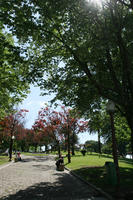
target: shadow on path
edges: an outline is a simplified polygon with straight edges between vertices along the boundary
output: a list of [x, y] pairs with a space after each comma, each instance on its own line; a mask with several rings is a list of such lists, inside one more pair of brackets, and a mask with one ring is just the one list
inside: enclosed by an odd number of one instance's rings
[[31, 166], [37, 168], [37, 170], [40, 170], [44, 172], [44, 171], [48, 171], [52, 169], [53, 171], [55, 168], [55, 166], [51, 165], [53, 166], [46, 165], [42, 165], [36, 164], [38, 165], [33, 165]]
[[32, 161], [42, 162], [50, 160], [54, 160], [55, 158], [51, 156], [52, 157], [48, 156], [29, 156], [31, 157], [27, 156], [22, 156], [22, 161], [20, 162], [34, 162]]
[[80, 183], [80, 185], [79, 185], [79, 181], [76, 181], [68, 174], [56, 172], [53, 176], [57, 176], [58, 177], [54, 183], [48, 182], [41, 182], [37, 184], [35, 184], [23, 190], [18, 191], [16, 194], [10, 195], [11, 196], [1, 198], [1, 200], [82, 200], [89, 200], [93, 199], [91, 197], [95, 195], [96, 197], [97, 195], [97, 193], [93, 191], [93, 192], [86, 188], [87, 186], [83, 184]]

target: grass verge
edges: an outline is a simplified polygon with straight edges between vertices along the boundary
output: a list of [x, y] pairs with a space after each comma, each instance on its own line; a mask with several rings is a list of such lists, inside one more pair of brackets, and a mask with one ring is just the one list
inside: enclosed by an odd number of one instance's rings
[[5, 164], [9, 162], [9, 160], [8, 156], [3, 156], [5, 155], [0, 154], [0, 165]]
[[33, 153], [25, 152], [20, 153], [23, 155], [30, 156], [47, 156], [49, 154], [43, 153]]
[[[64, 159], [66, 167], [70, 169], [75, 173], [81, 177], [85, 180], [106, 192], [113, 196], [115, 196], [115, 186], [109, 182], [107, 171], [105, 166], [105, 162], [110, 161], [108, 162], [113, 162], [112, 156], [105, 155], [105, 154], [99, 157], [98, 154], [92, 154], [84, 156], [80, 155], [76, 155], [70, 158], [72, 162], [69, 165], [67, 162], [67, 158]], [[119, 159], [120, 175], [121, 180], [120, 181], [120, 188], [119, 195], [124, 196], [126, 196], [130, 194], [132, 200], [133, 198], [133, 161], [129, 159]]]

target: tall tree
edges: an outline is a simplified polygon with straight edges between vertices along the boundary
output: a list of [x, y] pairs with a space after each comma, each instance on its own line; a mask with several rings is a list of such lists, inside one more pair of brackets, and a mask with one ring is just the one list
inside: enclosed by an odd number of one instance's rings
[[[121, 1], [111, 0], [100, 9], [97, 8], [92, 4], [84, 0], [71, 0], [57, 1], [49, 0], [45, 1], [37, 0], [39, 1], [32, 0], [30, 4], [24, 1], [18, 2], [11, 2], [7, 1], [6, 4], [2, 3], [2, 16], [8, 15], [2, 18], [3, 23], [8, 24], [16, 35], [21, 39], [27, 39], [36, 41], [30, 54], [33, 59], [31, 61], [31, 71], [34, 75], [34, 80], [39, 79], [39, 84], [43, 89], [51, 88], [51, 91], [59, 92], [58, 93], [57, 97], [62, 97], [65, 91], [68, 98], [70, 94], [69, 87], [65, 87], [67, 82], [70, 87], [70, 90], [75, 92], [80, 85], [78, 81], [81, 77], [85, 77], [85, 83], [89, 83], [88, 90], [92, 85], [99, 97], [102, 97], [114, 101], [118, 108], [127, 119], [131, 132], [132, 153], [133, 151], [133, 75], [132, 64], [133, 60], [132, 53], [133, 48], [132, 41], [133, 24], [132, 1]], [[40, 79], [44, 71], [47, 71], [48, 80]], [[65, 66], [58, 65], [62, 60], [65, 64]], [[64, 99], [68, 100], [69, 98]]]
[[94, 111], [91, 115], [89, 120], [88, 125], [90, 133], [97, 133], [98, 137], [98, 151], [100, 155], [101, 153], [101, 138], [100, 140], [101, 136], [102, 132], [101, 133], [102, 129], [102, 126], [104, 122], [103, 123], [102, 114], [100, 111]]

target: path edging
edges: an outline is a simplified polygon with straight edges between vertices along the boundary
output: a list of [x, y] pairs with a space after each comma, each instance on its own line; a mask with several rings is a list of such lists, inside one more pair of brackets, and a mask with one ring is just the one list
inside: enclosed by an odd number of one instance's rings
[[85, 180], [81, 177], [68, 168], [66, 166], [65, 169], [69, 171], [71, 175], [72, 174], [73, 175], [88, 185], [94, 189], [102, 194], [109, 200], [114, 200], [112, 197], [101, 189], [97, 187]]

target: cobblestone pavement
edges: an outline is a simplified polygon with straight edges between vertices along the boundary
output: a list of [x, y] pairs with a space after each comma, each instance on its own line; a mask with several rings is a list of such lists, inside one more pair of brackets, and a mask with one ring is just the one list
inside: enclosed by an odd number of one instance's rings
[[54, 156], [37, 157], [31, 156], [33, 157], [23, 156], [21, 162], [12, 163], [7, 166], [0, 166], [0, 199], [3, 200], [107, 200], [87, 185], [72, 175], [66, 170], [63, 172], [56, 171]]

